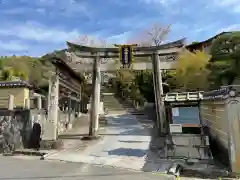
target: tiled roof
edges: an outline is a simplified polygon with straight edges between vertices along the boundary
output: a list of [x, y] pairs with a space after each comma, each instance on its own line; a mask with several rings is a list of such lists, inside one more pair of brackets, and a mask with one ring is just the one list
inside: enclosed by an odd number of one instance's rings
[[195, 47], [200, 45], [203, 44], [208, 43], [215, 39], [221, 35], [228, 33], [232, 33], [230, 32], [222, 32], [206, 40], [196, 43], [187, 45], [186, 47], [189, 48]]
[[10, 88], [25, 87], [31, 89], [34, 87], [31, 85], [26, 81], [0, 81], [0, 88]]
[[207, 92], [204, 92], [203, 95], [203, 100], [215, 100], [220, 99], [218, 100], [227, 99], [229, 96], [230, 98], [230, 92], [234, 92], [234, 96], [236, 96], [238, 92], [237, 91], [234, 87], [230, 86], [225, 86], [227, 87], [224, 87], [220, 89]]
[[62, 49], [64, 50], [55, 51], [55, 52], [44, 55], [42, 58], [48, 60], [52, 63], [56, 65], [56, 64], [60, 64], [64, 66], [66, 69], [71, 75], [72, 76], [80, 82], [81, 82], [81, 78], [77, 73], [77, 72], [72, 69], [66, 61], [66, 57], [65, 52], [68, 50], [66, 49]]

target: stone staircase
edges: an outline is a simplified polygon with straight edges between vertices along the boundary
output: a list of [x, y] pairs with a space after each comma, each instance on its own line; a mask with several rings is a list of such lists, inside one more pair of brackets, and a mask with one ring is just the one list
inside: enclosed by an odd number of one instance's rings
[[102, 100], [104, 104], [104, 108], [107, 109], [108, 112], [120, 112], [125, 111], [125, 109], [122, 104], [118, 101], [114, 95], [114, 93], [103, 93], [102, 96]]
[[131, 99], [126, 100], [122, 100], [116, 97], [115, 98], [115, 94], [109, 91], [105, 90], [106, 91], [102, 91], [101, 100], [104, 104], [104, 108], [107, 109], [108, 112], [126, 112], [135, 115], [141, 115], [141, 113], [140, 113], [135, 109], [131, 103], [130, 104]]
[[104, 108], [107, 109], [108, 112], [125, 112], [131, 109], [133, 109], [132, 105], [131, 105], [127, 103], [125, 103], [121, 101], [117, 98], [115, 97], [115, 93], [113, 93], [110, 89], [106, 88], [102, 88], [101, 91], [101, 100], [104, 104]]

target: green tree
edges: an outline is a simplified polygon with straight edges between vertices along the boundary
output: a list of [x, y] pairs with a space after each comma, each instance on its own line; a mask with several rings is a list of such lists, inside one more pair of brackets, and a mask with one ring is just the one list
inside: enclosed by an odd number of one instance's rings
[[153, 75], [151, 70], [144, 70], [140, 71], [137, 71], [135, 74], [135, 80], [134, 78], [135, 83], [138, 87], [139, 91], [144, 98], [145, 99], [149, 102], [154, 102], [154, 94], [153, 79]]
[[0, 58], [0, 70], [4, 69], [3, 68], [3, 62], [1, 56]]
[[179, 59], [174, 65], [175, 70], [176, 71], [172, 73], [172, 78], [174, 82], [175, 80], [176, 86], [176, 87], [181, 89], [185, 91], [194, 90], [203, 90], [207, 88], [208, 86], [207, 78], [209, 73], [208, 69], [206, 68], [211, 57], [211, 56], [201, 51], [197, 51], [193, 53], [186, 50], [180, 54]]
[[197, 44], [200, 42], [194, 41], [190, 44], [192, 45]]
[[119, 69], [116, 73], [116, 80], [117, 80], [116, 82], [117, 88], [122, 97], [124, 97], [128, 96], [130, 92], [130, 88], [132, 85], [134, 79], [134, 75], [132, 70], [130, 69]]
[[2, 72], [2, 76], [1, 79], [5, 81], [7, 81], [11, 80], [14, 74], [13, 69], [9, 68], [8, 69], [4, 69]]
[[240, 74], [239, 70], [240, 66], [240, 32], [232, 32], [230, 33], [226, 33], [220, 36], [213, 41], [210, 51], [212, 57], [208, 66], [208, 68], [211, 72], [209, 76], [209, 80], [212, 81], [212, 88], [220, 88], [218, 87], [224, 84], [232, 84], [235, 78], [239, 76]]

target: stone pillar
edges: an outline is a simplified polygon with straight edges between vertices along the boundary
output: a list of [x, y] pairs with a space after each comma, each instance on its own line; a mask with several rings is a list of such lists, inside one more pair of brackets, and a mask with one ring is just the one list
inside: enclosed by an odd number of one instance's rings
[[229, 163], [231, 171], [234, 174], [239, 174], [240, 172], [240, 145], [239, 141], [240, 135], [239, 130], [240, 132], [240, 109], [239, 98], [231, 97], [226, 104], [227, 108], [226, 107], [225, 113], [227, 114], [228, 124], [228, 145]]
[[70, 96], [71, 96], [69, 93], [68, 98], [68, 118], [67, 127], [68, 129], [72, 129], [72, 121], [71, 117], [72, 111], [72, 101]]
[[[14, 109], [14, 96], [13, 95], [9, 95], [8, 104], [8, 110], [13, 111]], [[8, 119], [10, 123], [12, 116], [12, 112], [9, 117], [8, 115]]]
[[25, 109], [30, 109], [30, 99], [28, 98], [26, 99], [25, 100]]
[[157, 120], [156, 118], [156, 123], [154, 127], [156, 129], [153, 129], [157, 131], [156, 134], [154, 133], [156, 135], [158, 135], [158, 132], [160, 128], [160, 122], [159, 118], [160, 120], [159, 114], [157, 100], [158, 96], [157, 95], [158, 93], [157, 92], [156, 77], [156, 61], [155, 59], [157, 58], [155, 54], [153, 54], [152, 57], [152, 65], [153, 81], [154, 92], [155, 102], [156, 116]]
[[160, 63], [161, 61], [161, 57], [158, 56], [160, 55], [157, 55], [158, 59], [156, 62], [157, 64], [156, 63], [157, 71], [157, 82], [159, 90], [160, 112], [160, 122], [162, 129], [161, 127], [161, 132], [164, 133], [168, 132], [167, 131], [166, 127], [167, 127], [165, 114], [165, 110], [164, 99], [163, 101], [162, 97], [164, 93], [163, 91], [162, 76], [162, 72]]
[[76, 117], [80, 117], [81, 116], [80, 107], [80, 101], [76, 101]]
[[100, 106], [100, 97], [101, 93], [100, 95], [101, 91], [100, 93], [101, 87], [101, 79], [100, 64], [100, 59], [98, 56], [96, 59], [97, 62], [98, 60], [99, 64], [97, 67], [97, 71], [96, 69], [97, 73], [97, 79], [96, 83], [97, 97], [97, 113], [98, 113], [95, 125], [95, 131], [98, 131], [99, 127], [99, 122]]
[[100, 89], [99, 91], [100, 85], [99, 87], [100, 81], [100, 80], [98, 76], [100, 69], [100, 60], [98, 55], [96, 53], [96, 56], [93, 63], [92, 83], [93, 88], [92, 95], [92, 99], [90, 111], [90, 119], [89, 136], [90, 136], [94, 137], [98, 135], [97, 134], [96, 127], [98, 127], [99, 116], [98, 112], [99, 98], [100, 100], [99, 96], [98, 98]]
[[14, 108], [14, 96], [13, 95], [9, 95], [8, 104], [8, 110], [13, 110]]
[[45, 128], [46, 128], [44, 132], [45, 132], [43, 138], [45, 140], [57, 140], [57, 136], [58, 118], [58, 110], [59, 92], [59, 78], [57, 74], [55, 74], [51, 76], [49, 80], [49, 84], [48, 103], [48, 113], [47, 122]]
[[41, 96], [38, 96], [37, 99], [37, 109], [40, 110], [42, 109], [42, 100]]
[[81, 101], [79, 101], [78, 104], [77, 109], [78, 107], [78, 117], [82, 116], [81, 115]]
[[160, 66], [160, 61], [159, 56], [157, 52], [155, 52], [152, 57], [153, 69], [153, 77], [154, 85], [155, 103], [156, 107], [157, 123], [158, 133], [163, 133], [165, 132], [164, 125], [165, 118], [164, 117], [164, 110], [165, 112], [164, 106], [164, 102], [161, 100], [163, 92], [162, 81], [161, 71]]
[[82, 113], [81, 111], [82, 107], [81, 109], [82, 105], [82, 85], [80, 85], [79, 99], [78, 106], [78, 117], [80, 117]]

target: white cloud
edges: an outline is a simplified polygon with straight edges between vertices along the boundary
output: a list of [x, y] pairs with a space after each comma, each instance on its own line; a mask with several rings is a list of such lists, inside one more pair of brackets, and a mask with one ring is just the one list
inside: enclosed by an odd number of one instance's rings
[[239, 0], [217, 0], [216, 3], [221, 6], [227, 6], [234, 5], [239, 3]]
[[237, 13], [240, 13], [240, 1], [238, 0], [215, 0], [214, 3], [216, 6], [224, 8], [229, 8], [227, 9], [231, 12]]
[[240, 29], [240, 24], [234, 24], [230, 25], [226, 27], [218, 29], [216, 33], [226, 32], [231, 31], [239, 31]]
[[150, 5], [156, 4], [155, 5], [159, 4], [163, 6], [168, 7], [173, 4], [178, 2], [180, 0], [138, 0], [142, 3], [144, 3]]
[[55, 0], [39, 0], [37, 4], [44, 6], [52, 6], [56, 5], [57, 1]]
[[30, 14], [36, 14], [36, 12], [41, 14], [45, 14], [45, 12], [46, 12], [44, 8], [36, 8], [38, 9], [27, 7], [15, 7], [17, 8], [13, 8], [0, 10], [0, 13], [6, 15], [12, 15], [27, 14], [25, 13]]
[[[125, 18], [120, 20], [120, 18], [118, 21], [122, 27], [131, 28], [137, 29], [140, 28], [146, 27], [147, 25], [151, 25], [153, 22], [154, 18], [149, 18], [145, 17], [143, 20], [143, 17], [139, 16], [132, 16], [134, 17]], [[134, 23], [134, 28], [133, 26]]]
[[36, 11], [41, 14], [45, 14], [46, 12], [47, 11], [43, 8], [37, 8]]
[[43, 9], [43, 8], [47, 8], [51, 9], [51, 14], [54, 14], [68, 16], [76, 16], [76, 12], [78, 16], [80, 16], [84, 15], [91, 19], [93, 17], [93, 13], [87, 7], [87, 3], [86, 3], [82, 1], [81, 2], [76, 0], [35, 0], [35, 5]]
[[217, 28], [215, 27], [218, 27], [218, 22], [215, 22], [207, 24], [205, 23], [201, 23], [197, 24], [199, 23], [193, 25], [192, 27], [188, 27], [190, 30], [191, 28], [195, 30], [192, 31], [195, 33], [205, 32], [204, 31], [206, 32], [207, 31], [213, 31]]
[[19, 8], [5, 9], [1, 11], [0, 12], [6, 14], [10, 15], [14, 15], [22, 13], [25, 13], [27, 9], [26, 8], [18, 7]]
[[29, 46], [22, 42], [18, 41], [0, 41], [0, 48], [3, 50], [8, 51], [12, 51], [16, 52], [16, 51], [18, 52], [25, 51], [29, 49]]
[[11, 25], [1, 26], [0, 29], [0, 35], [3, 36], [15, 36], [22, 39], [27, 40], [34, 40], [43, 42], [54, 43], [62, 43], [68, 40], [72, 40], [78, 38], [81, 34], [77, 29], [69, 30], [57, 28], [50, 28], [42, 25], [36, 22], [32, 22], [28, 21], [29, 22], [27, 22], [23, 24], [14, 25], [16, 24]]
[[164, 4], [166, 3], [166, 0], [140, 0], [143, 2], [147, 4], [157, 3]]
[[132, 33], [131, 31], [128, 31], [124, 32], [120, 34], [114, 35], [108, 38], [107, 39], [109, 43], [114, 43], [116, 44], [120, 43], [118, 44], [122, 43], [126, 43], [129, 39]]

